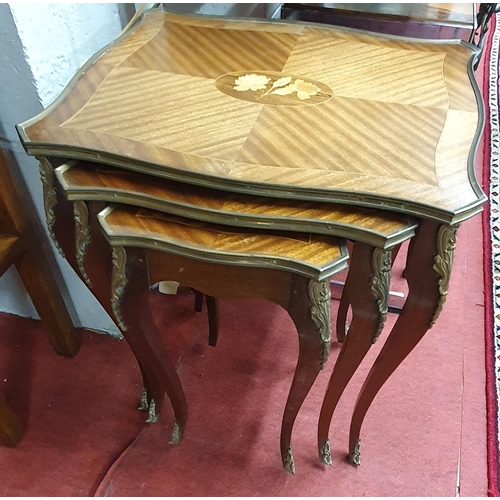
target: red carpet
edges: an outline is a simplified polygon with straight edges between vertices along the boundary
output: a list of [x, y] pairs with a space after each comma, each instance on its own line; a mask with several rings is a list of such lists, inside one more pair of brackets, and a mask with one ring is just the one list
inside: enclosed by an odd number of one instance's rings
[[132, 355], [126, 344], [103, 335], [83, 333], [83, 347], [75, 359], [60, 358], [53, 351], [39, 322], [0, 313], [0, 388], [28, 431], [16, 449], [0, 448], [0, 494], [8, 496], [91, 496], [107, 470], [121, 452], [143, 427], [143, 415], [134, 410], [141, 387], [140, 375]]
[[[206, 315], [193, 313], [193, 297], [185, 289], [175, 298], [152, 294], [156, 318], [171, 354], [180, 361], [179, 371], [187, 396], [190, 414], [184, 440], [178, 447], [167, 444], [173, 421], [170, 411], [165, 410], [158, 424], [143, 426], [144, 414], [135, 410], [140, 392], [140, 374], [126, 343], [98, 334], [83, 333], [83, 348], [74, 361], [55, 356], [37, 322], [1, 314], [0, 378], [5, 395], [27, 427], [27, 434], [17, 449], [0, 449], [0, 494], [11, 496], [93, 495], [124, 496], [455, 496], [458, 474], [462, 496], [485, 496], [487, 491], [484, 375], [483, 293], [481, 259], [481, 221], [478, 217], [462, 225], [447, 304], [441, 318], [383, 389], [368, 414], [363, 431], [362, 465], [358, 470], [345, 462], [348, 425], [357, 392], [395, 317], [390, 313], [387, 329], [352, 382], [340, 404], [331, 427], [333, 468], [319, 464], [315, 445], [317, 418], [323, 392], [339, 347], [334, 347], [326, 369], [318, 380], [297, 419], [293, 443], [298, 474], [293, 476], [282, 471], [279, 454], [279, 427], [296, 357], [297, 341], [292, 322], [278, 306], [262, 301], [221, 301], [221, 336], [217, 348], [208, 348]], [[392, 287], [401, 288], [399, 279]]]
[[485, 49], [483, 85], [483, 94], [486, 104], [486, 124], [484, 136], [484, 155], [483, 188], [489, 197], [490, 202], [485, 208], [483, 215], [484, 243], [485, 317], [487, 382], [486, 391], [487, 395], [488, 471], [489, 485], [488, 492], [490, 496], [500, 496], [499, 447], [498, 421], [499, 417], [499, 392], [498, 359], [500, 352], [500, 312], [498, 299], [500, 295], [500, 279], [498, 264], [500, 255], [499, 248], [499, 210], [500, 206], [498, 177], [500, 170], [498, 161], [500, 148], [498, 135], [499, 131], [498, 99], [499, 93], [498, 77], [499, 71], [498, 51], [500, 34], [494, 18]]

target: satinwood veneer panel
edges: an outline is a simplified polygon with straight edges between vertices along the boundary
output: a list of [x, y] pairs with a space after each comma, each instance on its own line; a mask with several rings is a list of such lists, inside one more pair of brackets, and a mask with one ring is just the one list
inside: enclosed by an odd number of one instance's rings
[[68, 200], [119, 202], [171, 213], [189, 218], [230, 225], [316, 233], [348, 238], [382, 248], [391, 247], [412, 237], [418, 222], [407, 216], [390, 212], [356, 207], [348, 207], [338, 204], [303, 201], [228, 193], [223, 191], [195, 186], [87, 162], [71, 162], [54, 169]]
[[387, 208], [450, 223], [458, 222], [479, 211], [485, 197], [474, 176], [474, 154], [483, 121], [481, 100], [471, 67], [477, 52], [475, 48], [459, 41], [422, 41], [300, 23], [243, 21], [179, 15], [157, 10], [146, 13], [137, 26], [98, 54], [79, 72], [56, 102], [40, 115], [17, 128], [28, 153], [94, 160], [173, 179], [235, 192]]

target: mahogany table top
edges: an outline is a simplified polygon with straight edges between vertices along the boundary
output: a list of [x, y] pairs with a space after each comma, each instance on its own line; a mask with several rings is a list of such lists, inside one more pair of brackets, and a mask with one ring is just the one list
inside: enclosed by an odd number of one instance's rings
[[482, 103], [471, 67], [476, 49], [460, 41], [420, 41], [302, 23], [246, 21], [179, 15], [157, 10], [146, 13], [137, 26], [92, 58], [73, 79], [59, 98], [43, 113], [17, 127], [28, 154], [94, 160], [163, 177], [229, 191], [295, 199], [338, 202], [399, 211], [444, 222], [458, 222], [480, 211], [485, 198], [474, 175], [474, 157], [483, 122]]

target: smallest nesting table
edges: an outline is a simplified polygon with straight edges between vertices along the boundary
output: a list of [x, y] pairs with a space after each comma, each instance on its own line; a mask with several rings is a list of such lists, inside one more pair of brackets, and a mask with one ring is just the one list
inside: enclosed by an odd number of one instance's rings
[[[112, 308], [117, 321], [126, 336], [141, 330], [144, 304], [148, 299], [149, 284], [169, 280], [182, 282], [205, 294], [220, 298], [263, 298], [275, 302], [288, 311], [297, 328], [299, 339], [299, 357], [284, 412], [281, 433], [281, 454], [285, 470], [295, 473], [295, 466], [290, 442], [293, 424], [300, 408], [319, 372], [324, 366], [329, 355], [331, 337], [330, 318], [330, 276], [347, 267], [348, 254], [345, 240], [319, 235], [266, 231], [255, 231], [199, 222], [167, 214], [134, 207], [110, 206], [98, 215], [106, 237], [113, 249], [112, 296]], [[173, 441], [179, 441], [185, 424], [186, 412], [182, 402], [184, 394], [176, 394], [171, 399], [176, 414]], [[155, 404], [151, 398], [149, 404]]]

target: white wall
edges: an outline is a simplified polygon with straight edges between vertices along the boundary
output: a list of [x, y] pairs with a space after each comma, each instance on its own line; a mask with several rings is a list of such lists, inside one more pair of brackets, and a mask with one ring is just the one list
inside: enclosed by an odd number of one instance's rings
[[58, 4], [42, 3], [32, 4], [14, 3], [9, 4], [34, 80], [42, 104], [45, 108], [59, 95], [78, 69], [95, 53], [118, 36], [123, 26], [124, 6], [116, 3], [95, 4], [91, 3], [62, 3]]

